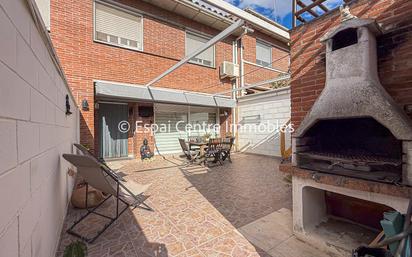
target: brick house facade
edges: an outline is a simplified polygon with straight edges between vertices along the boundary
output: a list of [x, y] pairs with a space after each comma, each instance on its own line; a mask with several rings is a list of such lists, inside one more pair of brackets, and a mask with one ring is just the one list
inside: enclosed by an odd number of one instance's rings
[[[88, 110], [81, 110], [81, 123], [80, 127], [81, 143], [94, 150], [97, 155], [99, 147], [99, 114], [95, 107], [96, 100], [93, 83], [97, 80], [131, 84], [144, 85], [176, 63], [185, 56], [185, 34], [188, 29], [203, 34], [213, 36], [219, 34], [219, 30], [140, 0], [120, 0], [115, 2], [139, 13], [143, 20], [143, 51], [133, 50], [94, 41], [94, 9], [95, 1], [91, 0], [76, 1], [62, 0], [51, 0], [50, 13], [50, 34], [71, 88], [79, 107], [85, 99], [89, 104]], [[184, 65], [155, 84], [154, 87], [174, 89], [212, 94], [232, 89], [232, 82], [228, 79], [220, 79], [219, 72], [219, 65], [224, 61], [233, 61], [233, 42], [236, 36], [232, 35], [222, 41], [217, 43], [215, 47], [215, 67], [209, 67], [188, 63]], [[245, 59], [251, 62], [256, 62], [256, 38], [262, 38], [274, 46], [272, 52], [273, 61], [288, 54], [287, 44], [271, 36], [256, 30], [244, 36], [244, 53]], [[244, 77], [251, 83], [278, 76], [278, 72], [255, 65], [256, 71]], [[128, 152], [138, 156], [138, 148], [143, 138], [147, 138], [153, 150], [154, 145], [153, 137], [147, 134], [142, 134], [135, 136], [129, 131]], [[154, 105], [149, 103], [129, 102], [129, 121], [142, 120], [138, 115], [138, 106]], [[277, 70], [288, 71], [288, 57], [280, 62], [272, 64]], [[221, 109], [220, 114], [226, 111], [230, 115], [226, 117], [219, 116], [220, 123], [226, 120], [232, 121], [230, 109]], [[143, 119], [144, 123], [154, 123], [153, 117]]]
[[[412, 103], [412, 65], [410, 61], [412, 53], [412, 17], [409, 10], [412, 6], [412, 2], [407, 0], [379, 0], [375, 1], [367, 0], [358, 0], [351, 5], [351, 13], [360, 18], [373, 18], [382, 24], [383, 34], [377, 38], [378, 58], [378, 70], [381, 83], [403, 110]], [[320, 38], [328, 31], [340, 23], [340, 15], [338, 10], [298, 27], [291, 31], [291, 90], [292, 124], [297, 128], [325, 86], [325, 45], [320, 42]], [[412, 119], [412, 112], [407, 113]]]

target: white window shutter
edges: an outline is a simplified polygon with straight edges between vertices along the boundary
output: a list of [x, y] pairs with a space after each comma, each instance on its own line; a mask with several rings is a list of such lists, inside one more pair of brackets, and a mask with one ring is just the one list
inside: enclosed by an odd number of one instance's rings
[[[194, 52], [194, 51], [198, 49], [204, 44], [209, 41], [209, 39], [204, 37], [199, 36], [189, 32], [187, 32], [186, 35], [186, 55], [187, 55]], [[196, 56], [192, 61], [193, 62], [213, 67], [215, 62], [214, 57], [215, 59], [215, 53], [214, 46], [212, 46], [206, 50], [202, 53]]]
[[[135, 15], [130, 14], [108, 6], [102, 4], [96, 3], [95, 18], [95, 31], [98, 33], [103, 33], [112, 36], [117, 37], [117, 44], [126, 45], [130, 46], [137, 45], [137, 48], [141, 48], [142, 44], [142, 17]], [[134, 41], [138, 43], [128, 42], [130, 41]], [[113, 44], [112, 40], [109, 41]]]
[[271, 47], [268, 45], [257, 41], [256, 44], [256, 62], [259, 64], [267, 66], [271, 66], [270, 65], [272, 61]]

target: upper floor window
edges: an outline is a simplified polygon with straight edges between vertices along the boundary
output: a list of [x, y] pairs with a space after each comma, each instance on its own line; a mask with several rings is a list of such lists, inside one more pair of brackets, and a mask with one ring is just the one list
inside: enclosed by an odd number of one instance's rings
[[260, 41], [256, 41], [256, 64], [261, 65], [267, 67], [271, 67], [272, 59], [272, 50], [271, 46], [265, 43]]
[[110, 44], [139, 50], [143, 50], [143, 31], [142, 16], [133, 14], [95, 2], [95, 32], [94, 39], [97, 41], [104, 42]]
[[[186, 55], [187, 55], [193, 52], [199, 48], [204, 44], [210, 40], [210, 38], [209, 38], [195, 34], [191, 32], [186, 32]], [[202, 53], [191, 59], [190, 62], [210, 67], [215, 67], [215, 46], [212, 46]]]

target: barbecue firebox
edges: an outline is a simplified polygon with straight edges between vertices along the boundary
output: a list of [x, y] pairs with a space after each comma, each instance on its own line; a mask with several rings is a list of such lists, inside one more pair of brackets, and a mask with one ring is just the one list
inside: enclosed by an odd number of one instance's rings
[[308, 113], [295, 133], [293, 139], [293, 164], [298, 167], [346, 176], [355, 177], [382, 182], [412, 184], [412, 126], [411, 121], [385, 90], [379, 81], [377, 69], [376, 36], [381, 33], [378, 25], [374, 20], [354, 18], [343, 22], [336, 28], [329, 32], [320, 40], [326, 44], [326, 81], [325, 88]]
[[400, 181], [402, 173], [402, 142], [394, 137], [390, 131], [375, 120], [371, 118], [353, 118], [349, 119], [322, 120], [318, 122], [305, 133], [306, 142], [301, 148], [298, 154], [300, 161], [300, 167], [334, 173], [348, 176], [359, 177], [366, 179], [390, 182], [396, 183]]

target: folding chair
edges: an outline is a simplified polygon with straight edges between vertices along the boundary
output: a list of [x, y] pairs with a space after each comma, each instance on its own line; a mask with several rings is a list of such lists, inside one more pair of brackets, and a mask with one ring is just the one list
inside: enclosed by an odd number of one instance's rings
[[106, 164], [103, 159], [98, 158], [91, 153], [87, 148], [80, 144], [74, 144], [75, 147], [79, 150], [82, 155], [88, 156], [90, 157], [100, 164], [102, 169], [103, 169], [107, 172], [110, 173], [115, 176], [120, 180], [125, 181], [123, 182], [127, 181], [119, 175]]
[[194, 151], [190, 150], [186, 143], [184, 139], [178, 138], [180, 139], [178, 139], [183, 152], [186, 157], [188, 161], [186, 164], [192, 164], [199, 156], [200, 155], [200, 151]]
[[[123, 182], [118, 176], [103, 168], [100, 163], [90, 156], [85, 155], [63, 154], [63, 158], [65, 159], [77, 167], [78, 174], [85, 180], [86, 186], [86, 193], [85, 202], [87, 213], [75, 222], [67, 231], [68, 233], [81, 239], [89, 243], [93, 243], [98, 237], [130, 207], [134, 208], [139, 207], [148, 210], [153, 211], [153, 209], [143, 202], [149, 197], [142, 194], [151, 186], [149, 185], [144, 185], [129, 181]], [[93, 237], [88, 238], [79, 234], [74, 231], [74, 228], [88, 216], [92, 213], [107, 219], [110, 221]], [[101, 191], [108, 196], [99, 204], [91, 209], [88, 208], [88, 187], [89, 185], [96, 189]], [[113, 217], [97, 212], [97, 209], [103, 205], [112, 196], [116, 198], [116, 212], [114, 217]], [[118, 205], [123, 202], [126, 206], [120, 210]]]
[[231, 157], [231, 151], [234, 143], [235, 137], [226, 137], [228, 138], [224, 138], [222, 143], [223, 147], [221, 153], [222, 157], [221, 157], [224, 162], [227, 158], [229, 161], [230, 162], [232, 162]]
[[219, 162], [220, 165], [223, 165], [221, 157], [221, 152], [223, 147], [221, 138], [217, 138], [213, 139], [209, 139], [208, 146], [206, 151], [204, 163], [206, 164], [207, 159], [209, 158], [213, 158], [213, 163], [215, 163]]

